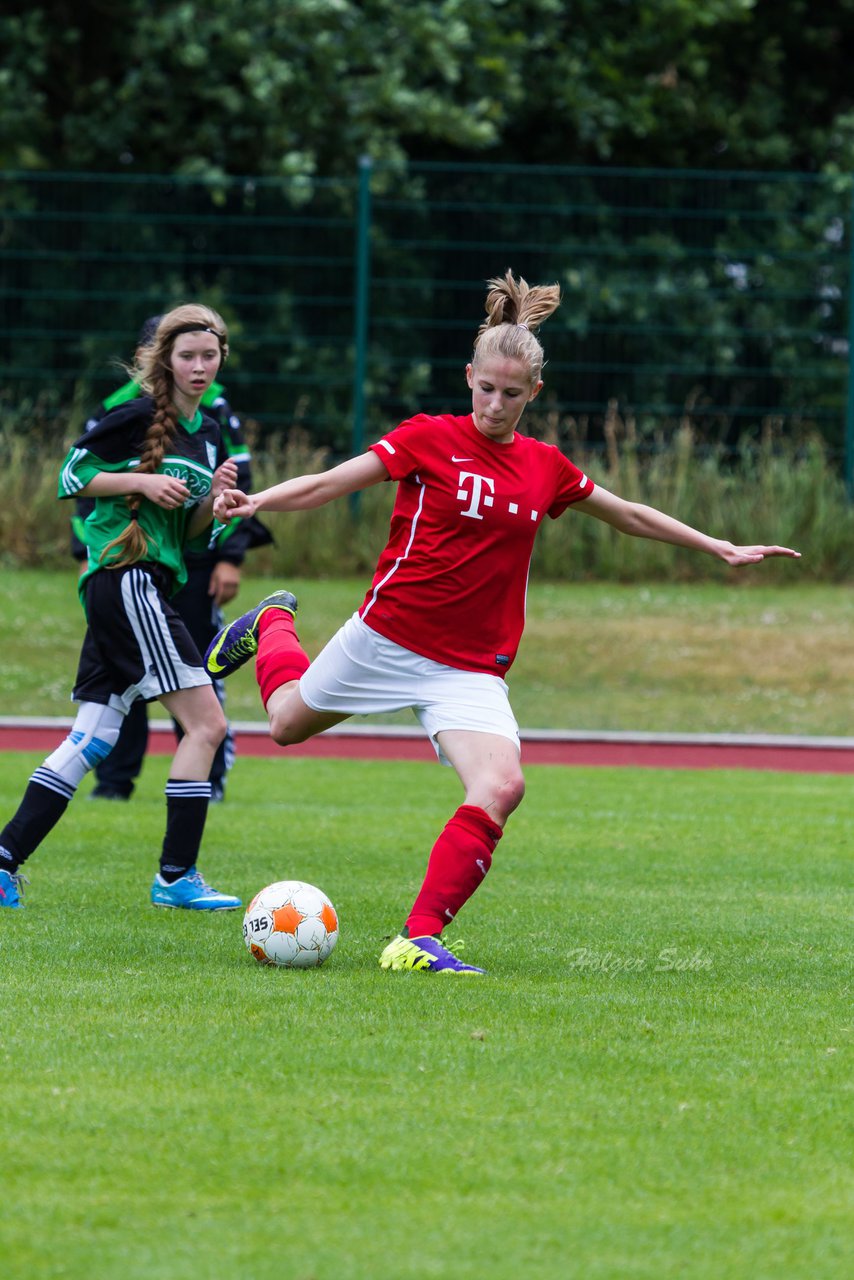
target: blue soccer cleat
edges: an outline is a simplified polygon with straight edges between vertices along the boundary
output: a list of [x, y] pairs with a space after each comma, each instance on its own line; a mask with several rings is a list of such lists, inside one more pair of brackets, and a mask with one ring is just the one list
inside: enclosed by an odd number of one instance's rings
[[151, 891], [151, 899], [152, 905], [159, 907], [209, 911], [221, 911], [238, 909], [242, 904], [238, 897], [218, 892], [209, 885], [194, 866], [181, 878], [169, 885], [158, 872], [155, 876]]
[[[486, 970], [466, 964], [456, 956], [450, 946], [442, 943], [438, 937], [422, 936], [411, 939], [401, 934], [392, 939], [381, 955], [379, 962], [381, 969], [397, 971], [427, 971], [451, 974], [484, 975]], [[452, 945], [459, 950], [464, 945], [458, 940]]]
[[261, 617], [268, 609], [279, 608], [295, 616], [298, 605], [296, 597], [288, 590], [280, 590], [266, 597], [253, 609], [242, 615], [235, 621], [218, 632], [207, 649], [204, 659], [205, 670], [213, 679], [224, 679], [242, 666], [258, 652], [258, 624]]
[[21, 899], [23, 891], [23, 884], [29, 884], [28, 880], [22, 875], [4, 870], [0, 870], [0, 908], [22, 908], [24, 904]]

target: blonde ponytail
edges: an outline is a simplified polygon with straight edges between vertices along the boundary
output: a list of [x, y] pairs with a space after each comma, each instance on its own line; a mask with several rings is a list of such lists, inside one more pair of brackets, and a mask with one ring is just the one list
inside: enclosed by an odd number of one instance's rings
[[472, 362], [475, 366], [484, 359], [496, 356], [518, 360], [527, 367], [532, 387], [539, 381], [544, 361], [543, 348], [535, 335], [540, 326], [560, 305], [561, 297], [559, 284], [531, 286], [521, 277], [516, 279], [509, 268], [503, 277], [494, 277], [487, 281], [488, 291], [485, 306], [487, 318], [480, 326], [474, 347]]

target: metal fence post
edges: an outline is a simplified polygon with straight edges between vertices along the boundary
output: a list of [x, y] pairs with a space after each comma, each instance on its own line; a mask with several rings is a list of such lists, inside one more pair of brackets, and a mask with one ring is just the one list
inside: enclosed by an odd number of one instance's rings
[[[352, 457], [363, 452], [365, 429], [365, 393], [369, 315], [371, 189], [372, 159], [366, 155], [359, 158], [355, 258], [355, 294], [354, 301], [355, 319], [353, 387], [353, 415], [351, 449]], [[359, 493], [351, 495], [351, 510], [358, 511]]]
[[845, 484], [849, 501], [854, 501], [854, 175], [852, 175], [848, 231], [849, 257], [848, 317], [848, 370], [845, 421]]

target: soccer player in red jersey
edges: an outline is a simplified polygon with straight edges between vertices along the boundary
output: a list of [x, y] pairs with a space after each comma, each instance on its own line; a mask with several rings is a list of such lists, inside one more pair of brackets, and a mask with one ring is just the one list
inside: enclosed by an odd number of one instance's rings
[[222, 679], [256, 654], [256, 672], [273, 739], [283, 746], [300, 742], [350, 716], [411, 708], [429, 735], [440, 760], [456, 769], [465, 799], [447, 823], [431, 851], [423, 884], [400, 932], [381, 953], [382, 968], [480, 975], [485, 971], [462, 961], [440, 936], [486, 875], [507, 820], [524, 796], [519, 737], [504, 678], [515, 657], [523, 630], [529, 565], [537, 530], [545, 517], [557, 518], [571, 506], [626, 533], [694, 549], [736, 566], [799, 553], [781, 546], [739, 546], [704, 534], [651, 507], [624, 500], [594, 484], [555, 447], [517, 433], [523, 410], [539, 394], [544, 355], [535, 331], [561, 302], [558, 285], [532, 287], [509, 272], [489, 282], [486, 311], [465, 376], [472, 393], [472, 413], [462, 416], [420, 414], [399, 425], [364, 454], [319, 474], [294, 478], [249, 497], [238, 490], [223, 492], [214, 506], [219, 519], [312, 508], [391, 478], [398, 485], [388, 540], [363, 603], [311, 664], [295, 633], [296, 598], [287, 591], [276, 592], [217, 635], [205, 656], [208, 673]]

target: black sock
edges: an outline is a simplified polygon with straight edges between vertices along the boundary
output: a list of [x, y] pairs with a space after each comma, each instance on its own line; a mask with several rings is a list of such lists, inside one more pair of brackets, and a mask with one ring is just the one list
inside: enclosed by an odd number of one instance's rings
[[210, 797], [210, 782], [184, 781], [169, 779], [165, 790], [167, 801], [167, 825], [160, 860], [160, 874], [164, 881], [171, 884], [187, 873], [196, 863], [204, 829]]
[[42, 766], [31, 777], [17, 811], [0, 834], [0, 867], [11, 872], [15, 871], [43, 841], [63, 815], [74, 793], [74, 788], [60, 775]]

